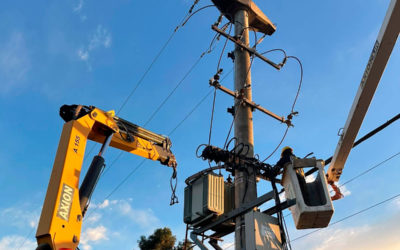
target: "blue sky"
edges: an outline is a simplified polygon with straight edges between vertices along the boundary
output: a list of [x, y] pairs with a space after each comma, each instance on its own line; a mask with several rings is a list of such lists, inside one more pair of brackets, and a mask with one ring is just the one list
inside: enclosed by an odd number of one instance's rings
[[[190, 0], [160, 1], [153, 0], [143, 1], [120, 0], [110, 1], [76, 0], [46, 1], [15, 1], [3, 0], [0, 5], [0, 128], [3, 142], [0, 148], [0, 194], [3, 198], [0, 204], [0, 249], [32, 249], [35, 245], [34, 233], [44, 198], [63, 123], [58, 114], [59, 107], [64, 104], [77, 104], [94, 105], [105, 110], [118, 109], [126, 98], [153, 59], [192, 4]], [[338, 140], [337, 131], [343, 127], [375, 40], [389, 4], [389, 0], [321, 1], [312, 0], [306, 2], [256, 1], [259, 6], [277, 26], [277, 31], [257, 47], [260, 52], [279, 47], [302, 60], [304, 68], [303, 86], [296, 108], [299, 113], [283, 144], [293, 146], [295, 154], [303, 156], [312, 151], [319, 158], [325, 159], [332, 155]], [[200, 143], [207, 143], [212, 100], [210, 94], [204, 102], [171, 136], [174, 151], [179, 164], [178, 196], [181, 202], [176, 206], [169, 207], [170, 191], [169, 187], [170, 169], [148, 161], [134, 173], [122, 187], [105, 201], [106, 196], [142, 161], [140, 157], [124, 153], [101, 179], [93, 197], [90, 215], [84, 223], [81, 249], [137, 249], [137, 239], [142, 235], [149, 235], [156, 227], [169, 226], [179, 240], [183, 240], [185, 227], [182, 221], [184, 178], [207, 167], [207, 163], [195, 158], [195, 150]], [[142, 126], [166, 96], [182, 78], [208, 46], [214, 34], [210, 27], [218, 17], [216, 8], [209, 8], [194, 16], [174, 37], [119, 116]], [[400, 200], [393, 200], [378, 207], [292, 243], [293, 249], [378, 249], [400, 249], [395, 237], [400, 229], [394, 222], [400, 219]], [[155, 132], [167, 135], [209, 91], [208, 80], [214, 75], [223, 43], [222, 39], [212, 52], [205, 56], [154, 118], [146, 127]], [[395, 158], [345, 186], [346, 198], [334, 202], [335, 210], [334, 221], [397, 194], [400, 186], [398, 181], [400, 157]], [[292, 60], [279, 72], [256, 59], [252, 67], [253, 100], [280, 115], [288, 114], [297, 88], [300, 68]], [[363, 135], [398, 113], [400, 104], [400, 46], [398, 41], [359, 134]], [[345, 181], [400, 151], [400, 124], [396, 123], [352, 151], [341, 179]], [[254, 112], [255, 152], [264, 158], [274, 149], [282, 137], [285, 127], [259, 112]], [[231, 98], [218, 91], [212, 138], [214, 144], [222, 147], [232, 118], [225, 110], [233, 104]], [[295, 230], [292, 220], [287, 218], [290, 237], [295, 238], [308, 232]], [[112, 148], [105, 156], [109, 167], [120, 152]], [[224, 54], [221, 65], [226, 75], [232, 67], [231, 61]], [[232, 75], [228, 75], [223, 85], [233, 89]], [[260, 184], [259, 194], [269, 191], [269, 185]], [[279, 53], [268, 55], [277, 62], [281, 57]], [[228, 236], [223, 246], [230, 247], [232, 238]], [[278, 160], [279, 154], [275, 154], [269, 161], [274, 163]], [[199, 6], [208, 5], [210, 1], [201, 0]], [[231, 51], [234, 45], [228, 44], [226, 51]], [[87, 169], [90, 158], [82, 168]], [[94, 143], [88, 143], [88, 150]]]

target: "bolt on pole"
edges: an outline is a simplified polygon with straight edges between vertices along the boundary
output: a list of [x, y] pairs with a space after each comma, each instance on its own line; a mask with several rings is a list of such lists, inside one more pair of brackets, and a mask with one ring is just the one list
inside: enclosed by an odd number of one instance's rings
[[[248, 157], [252, 157], [254, 153], [253, 125], [252, 112], [251, 107], [243, 103], [239, 99], [235, 99], [235, 104], [236, 116], [234, 124], [234, 133], [238, 143], [242, 143], [249, 146]], [[251, 73], [250, 69], [251, 65], [249, 52], [237, 45], [235, 45], [235, 77], [234, 81], [235, 89], [239, 93], [243, 93], [244, 97], [251, 101], [252, 100], [251, 85]], [[248, 169], [245, 172], [236, 170], [235, 175], [235, 207], [237, 208], [241, 206], [241, 204], [257, 199], [256, 177], [252, 169]], [[241, 40], [245, 45], [249, 46], [249, 23], [248, 12], [245, 10], [238, 10], [234, 16], [235, 36]], [[235, 250], [241, 250], [246, 248], [245, 228], [244, 221], [244, 216], [240, 216], [236, 218], [235, 233]]]

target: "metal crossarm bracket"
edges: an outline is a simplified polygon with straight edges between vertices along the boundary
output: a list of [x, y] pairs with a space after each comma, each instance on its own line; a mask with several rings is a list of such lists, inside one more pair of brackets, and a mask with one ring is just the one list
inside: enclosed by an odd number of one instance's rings
[[245, 204], [241, 207], [231, 211], [225, 214], [223, 214], [215, 221], [211, 223], [204, 227], [197, 229], [193, 230], [194, 235], [195, 234], [201, 234], [210, 229], [220, 224], [236, 217], [245, 213], [249, 211], [255, 207], [260, 205], [274, 198], [276, 192], [272, 191], [270, 192], [265, 194], [255, 200], [252, 201]]
[[265, 214], [270, 215], [277, 213], [279, 211], [283, 210], [292, 206], [296, 204], [296, 199], [292, 199], [285, 201], [281, 203], [280, 203], [279, 207], [277, 206], [272, 207], [262, 212]]
[[253, 54], [276, 69], [279, 70], [282, 68], [283, 64], [277, 64], [273, 62], [261, 54], [257, 52], [254, 48], [249, 47], [242, 43], [240, 40], [233, 37], [226, 33], [222, 30], [217, 27], [218, 26], [212, 25], [212, 29], [217, 32], [223, 36], [236, 44], [247, 51], [251, 54]]
[[293, 126], [290, 120], [276, 114], [251, 101], [244, 97], [240, 94], [229, 89], [219, 84], [219, 82], [214, 80], [210, 80], [210, 85], [213, 86], [237, 99], [239, 99], [248, 105], [252, 108], [256, 109], [279, 121], [288, 125], [289, 126]]

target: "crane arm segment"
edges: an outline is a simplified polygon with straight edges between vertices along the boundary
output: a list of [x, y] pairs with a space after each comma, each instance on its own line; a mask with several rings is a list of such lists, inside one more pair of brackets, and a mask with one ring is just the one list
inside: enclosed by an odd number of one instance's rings
[[[64, 249], [76, 249], [79, 244], [83, 217], [88, 206], [91, 195], [104, 166], [103, 154], [108, 145], [127, 152], [153, 160], [158, 160], [163, 164], [175, 169], [177, 165], [175, 157], [171, 151], [171, 143], [169, 138], [152, 132], [115, 116], [113, 111], [106, 112], [92, 106], [72, 105], [64, 105], [60, 110], [60, 115], [66, 122], [63, 128], [46, 195], [36, 235], [39, 249], [59, 250]], [[89, 139], [103, 144], [99, 154], [95, 156], [80, 187], [79, 182], [81, 170], [85, 152], [86, 144]]]
[[391, 0], [388, 10], [374, 46], [364, 73], [357, 93], [350, 111], [342, 134], [337, 145], [331, 164], [327, 172], [329, 182], [335, 182], [339, 180], [345, 163], [353, 145], [362, 123], [384, 71], [393, 49], [396, 43], [400, 30], [400, 0]]

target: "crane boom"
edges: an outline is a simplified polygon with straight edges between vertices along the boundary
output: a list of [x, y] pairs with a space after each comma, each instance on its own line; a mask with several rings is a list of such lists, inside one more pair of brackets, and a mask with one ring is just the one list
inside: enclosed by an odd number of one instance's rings
[[[103, 157], [105, 150], [109, 146], [149, 159], [158, 161], [174, 169], [174, 175], [177, 164], [174, 156], [170, 149], [171, 145], [169, 138], [152, 132], [118, 117], [116, 117], [114, 111], [107, 112], [91, 106], [75, 105], [63, 105], [60, 110], [60, 115], [65, 121], [51, 175], [36, 235], [38, 246], [37, 250], [71, 250], [76, 249], [79, 243], [83, 217], [89, 204], [90, 198], [103, 169], [105, 161]], [[87, 140], [95, 141], [102, 144], [101, 150], [94, 158], [81, 185], [79, 181]]]
[[391, 0], [389, 7], [382, 25], [365, 70], [357, 93], [350, 111], [342, 134], [337, 145], [331, 164], [327, 172], [328, 178], [328, 182], [335, 182], [339, 180], [346, 161], [350, 152], [368, 109], [390, 56], [395, 45], [400, 31], [400, 0]]

